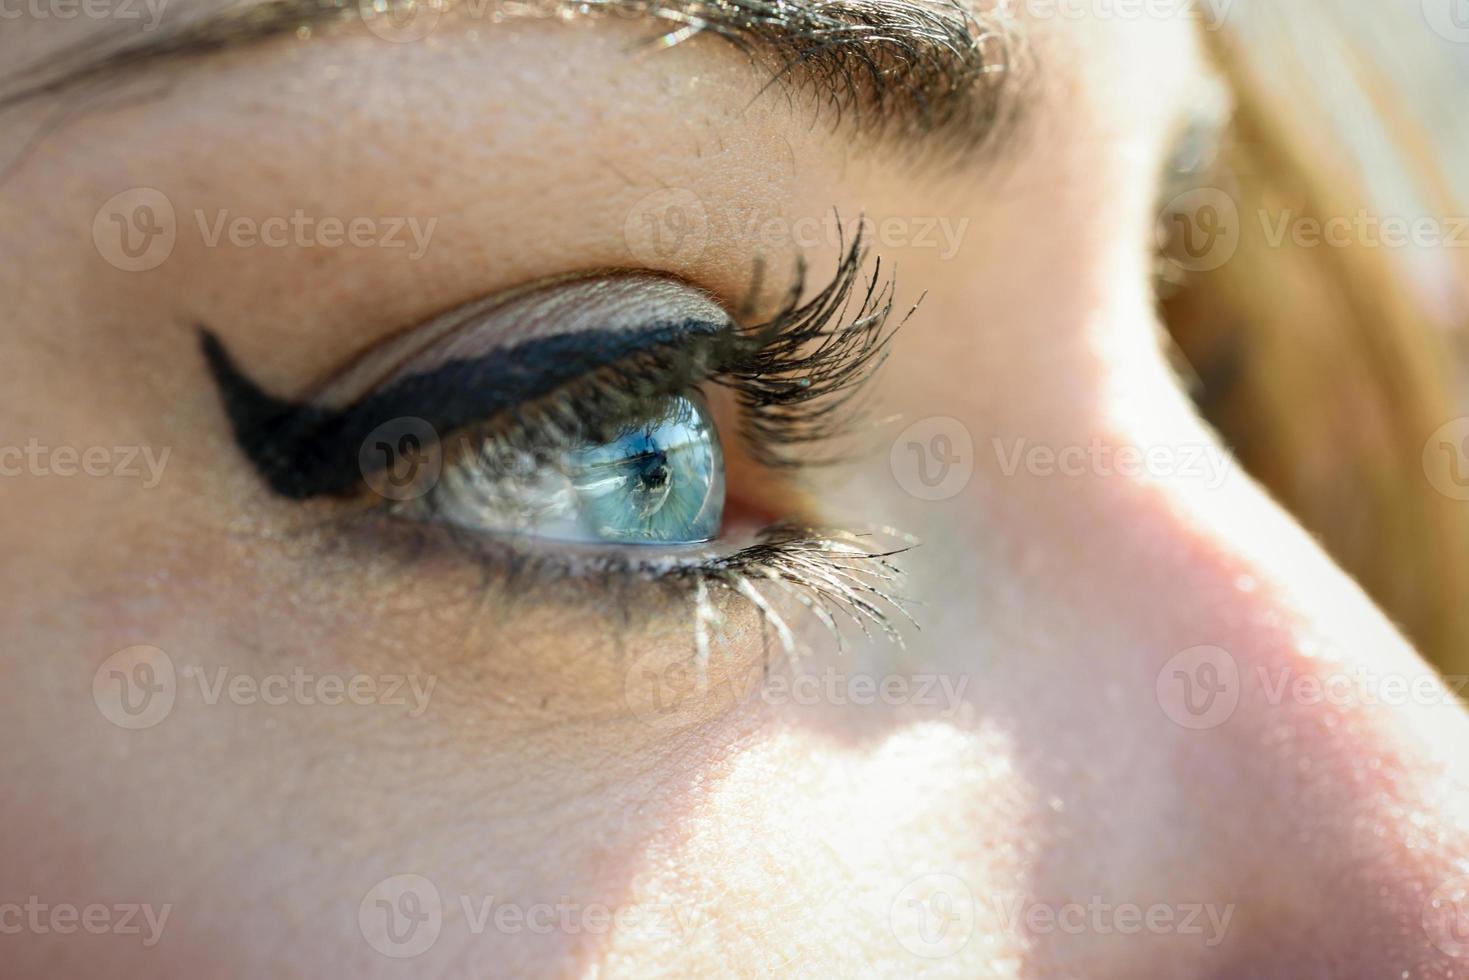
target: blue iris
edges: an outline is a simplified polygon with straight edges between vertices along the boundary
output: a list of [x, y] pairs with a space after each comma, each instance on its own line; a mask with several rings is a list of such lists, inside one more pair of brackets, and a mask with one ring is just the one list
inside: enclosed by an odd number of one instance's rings
[[671, 397], [655, 418], [643, 420], [605, 443], [568, 451], [561, 462], [580, 506], [580, 523], [588, 538], [635, 544], [684, 544], [708, 541], [718, 535], [724, 502], [724, 465], [717, 431], [706, 407], [697, 396]]

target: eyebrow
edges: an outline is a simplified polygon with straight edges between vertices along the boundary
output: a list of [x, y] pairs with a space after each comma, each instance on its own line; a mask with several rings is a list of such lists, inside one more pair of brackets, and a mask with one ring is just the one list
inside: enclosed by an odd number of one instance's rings
[[1020, 113], [1020, 48], [1014, 24], [998, 17], [984, 17], [955, 0], [513, 0], [249, 0], [201, 15], [179, 19], [138, 35], [115, 31], [87, 37], [0, 81], [0, 112], [32, 100], [106, 84], [130, 74], [293, 35], [306, 38], [318, 26], [359, 23], [371, 28], [397, 30], [392, 18], [447, 13], [456, 18], [519, 19], [565, 15], [643, 17], [669, 26], [648, 45], [665, 48], [708, 33], [732, 45], [771, 75], [761, 94], [776, 88], [790, 98], [813, 97], [834, 130], [844, 125], [892, 146], [967, 160], [1013, 126]]

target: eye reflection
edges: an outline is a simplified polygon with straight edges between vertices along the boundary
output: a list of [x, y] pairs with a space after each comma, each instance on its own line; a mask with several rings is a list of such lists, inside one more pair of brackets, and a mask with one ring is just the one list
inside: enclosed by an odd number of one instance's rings
[[681, 396], [669, 399], [666, 415], [629, 429], [613, 441], [563, 453], [563, 467], [582, 506], [585, 525], [595, 538], [630, 542], [695, 543], [712, 539], [719, 529], [724, 499], [723, 460], [718, 436], [706, 409], [692, 398]]
[[438, 518], [473, 529], [570, 541], [676, 545], [706, 542], [718, 535], [725, 498], [724, 460], [716, 427], [700, 395], [693, 393], [663, 398], [647, 417], [627, 424], [608, 437], [552, 449], [511, 447], [489, 440], [446, 470], [440, 482], [424, 501]]

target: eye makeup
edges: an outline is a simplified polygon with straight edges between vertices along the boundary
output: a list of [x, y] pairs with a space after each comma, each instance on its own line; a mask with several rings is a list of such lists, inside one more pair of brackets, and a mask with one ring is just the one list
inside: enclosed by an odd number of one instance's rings
[[[430, 350], [412, 350], [401, 340], [369, 353], [315, 401], [296, 403], [269, 395], [245, 375], [214, 332], [200, 327], [201, 346], [239, 445], [273, 491], [292, 500], [356, 493], [364, 476], [359, 450], [374, 430], [399, 418], [421, 418], [443, 436], [535, 402], [569, 383], [636, 358], [665, 358], [676, 375], [658, 379], [665, 387], [697, 382], [711, 343], [731, 328], [729, 318], [712, 302], [673, 304], [661, 283], [640, 281], [648, 277], [625, 277], [613, 282], [590, 280], [549, 296], [529, 295], [551, 309], [528, 309], [523, 296], [486, 308], [481, 304], [441, 317], [421, 332], [432, 338], [459, 327]], [[580, 300], [596, 304], [607, 318], [596, 325], [580, 325], [575, 317], [555, 319], [556, 312]], [[374, 375], [386, 373], [387, 379], [344, 406], [331, 405], [343, 389], [364, 386]], [[520, 337], [537, 318], [550, 318], [560, 330]], [[629, 303], [640, 297], [647, 305], [640, 322], [626, 322]]]
[[579, 387], [597, 402], [572, 420], [580, 426], [614, 427], [658, 400], [708, 381], [733, 391], [741, 409], [740, 425], [759, 464], [789, 469], [832, 462], [835, 458], [816, 449], [845, 435], [860, 412], [857, 395], [888, 354], [894, 282], [883, 278], [880, 259], [859, 289], [865, 255], [860, 236], [851, 244], [830, 283], [803, 303], [804, 267], [800, 268], [779, 314], [763, 324], [742, 327], [706, 293], [682, 282], [642, 273], [613, 273], [547, 281], [455, 310], [368, 351], [306, 401], [291, 401], [266, 392], [245, 374], [217, 335], [201, 325], [200, 345], [239, 446], [272, 490], [289, 499], [350, 495], [362, 486], [361, 444], [375, 428], [400, 418], [421, 418], [442, 437], [503, 418], [545, 411], [547, 397]]
[[267, 393], [247, 376], [215, 333], [200, 327], [201, 348], [240, 448], [272, 491], [287, 499], [367, 497], [370, 459], [360, 450], [374, 429], [403, 418], [422, 420], [443, 440], [442, 473], [423, 496], [385, 505], [394, 521], [438, 527], [485, 567], [543, 579], [656, 581], [685, 588], [694, 596], [701, 649], [714, 608], [710, 592], [731, 592], [753, 603], [789, 646], [790, 634], [757, 584], [775, 584], [837, 633], [837, 616], [895, 635], [885, 610], [896, 574], [886, 550], [862, 535], [816, 526], [791, 514], [769, 528], [717, 535], [725, 488], [720, 441], [698, 391], [723, 387], [737, 407], [742, 447], [756, 464], [772, 470], [793, 470], [842, 458], [828, 446], [849, 433], [862, 408], [859, 394], [890, 348], [893, 281], [882, 278], [879, 262], [863, 281], [864, 251], [859, 237], [845, 253], [832, 280], [805, 302], [803, 267], [773, 319], [743, 326], [707, 293], [681, 281], [645, 273], [617, 271], [547, 280], [462, 307], [373, 347], [302, 402]]

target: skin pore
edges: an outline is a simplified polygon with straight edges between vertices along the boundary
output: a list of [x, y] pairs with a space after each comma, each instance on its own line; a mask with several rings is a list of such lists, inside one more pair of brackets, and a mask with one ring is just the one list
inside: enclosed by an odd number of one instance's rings
[[[14, 249], [0, 276], [9, 307], [0, 375], [4, 445], [170, 447], [158, 484], [33, 472], [3, 478], [0, 719], [5, 902], [172, 906], [156, 944], [130, 934], [26, 928], [0, 936], [13, 975], [117, 975], [1140, 976], [1164, 963], [1179, 976], [1450, 975], [1456, 961], [1424, 917], [1427, 902], [1466, 868], [1464, 714], [1370, 602], [1241, 471], [1213, 478], [1006, 465], [996, 446], [1219, 452], [1171, 373], [1152, 306], [1152, 232], [1162, 174], [1179, 137], [1218, 90], [1189, 19], [1017, 19], [1004, 27], [1014, 44], [1016, 124], [958, 160], [954, 140], [832, 116], [802, 83], [785, 90], [720, 39], [639, 48], [669, 27], [633, 18], [445, 18], [428, 37], [400, 44], [352, 24], [161, 66], [88, 91], [100, 103], [53, 126], [60, 92], [11, 106], [0, 220]], [[459, 305], [555, 275], [642, 268], [694, 283], [734, 309], [751, 296], [768, 313], [802, 254], [818, 289], [848, 244], [822, 232], [833, 215], [870, 220], [872, 252], [897, 268], [895, 310], [923, 300], [880, 375], [879, 451], [837, 471], [788, 476], [731, 460], [731, 493], [787, 504], [796, 493], [831, 524], [891, 526], [923, 542], [899, 557], [916, 620], [901, 646], [846, 628], [842, 647], [780, 595], [802, 651], [799, 671], [848, 679], [833, 696], [782, 696], [769, 679], [790, 672], [750, 605], [727, 599], [706, 672], [664, 712], [640, 681], [677, 672], [694, 642], [691, 596], [634, 579], [505, 583], [454, 548], [405, 548], [401, 530], [342, 527], [339, 502], [276, 496], [240, 451], [199, 348], [197, 324], [208, 324], [261, 389], [305, 396], [385, 339]], [[423, 250], [207, 236], [220, 214], [259, 221], [294, 213], [434, 222]], [[179, 682], [168, 717], [137, 731], [114, 724], [87, 690], [101, 663], [138, 644], [167, 652]], [[365, 934], [361, 907], [381, 881], [405, 873], [431, 881], [444, 909], [435, 941], [411, 959], [384, 955]], [[157, 267], [130, 272], [91, 237], [99, 207], [136, 187], [156, 189], [173, 207], [177, 240]], [[887, 452], [905, 425], [951, 419], [972, 440], [973, 475], [947, 500], [923, 500]], [[1171, 717], [1158, 678], [1177, 654], [1218, 646], [1238, 669], [1238, 705], [1222, 724], [1191, 729]], [[292, 675], [407, 677], [402, 704], [207, 696], [199, 679]], [[1426, 682], [1437, 695], [1403, 706], [1271, 696], [1280, 678], [1330, 678], [1357, 670]], [[1044, 928], [1022, 911], [1082, 904], [1173, 909], [1175, 927]], [[902, 919], [937, 879], [962, 911], [965, 942], [923, 946]], [[97, 25], [31, 21], [0, 40], [4, 64], [29, 63]], [[672, 196], [700, 219], [690, 247], [646, 248], [643, 217]], [[857, 698], [856, 678], [942, 678], [926, 698]], [[550, 929], [477, 918], [488, 901], [557, 910]], [[593, 907], [624, 911], [616, 928], [595, 922]], [[956, 238], [920, 234], [945, 219]]]

